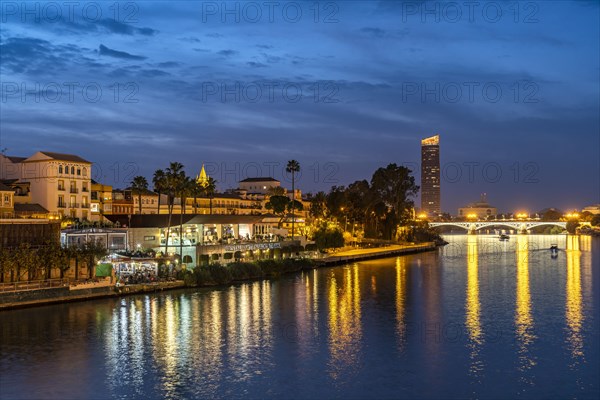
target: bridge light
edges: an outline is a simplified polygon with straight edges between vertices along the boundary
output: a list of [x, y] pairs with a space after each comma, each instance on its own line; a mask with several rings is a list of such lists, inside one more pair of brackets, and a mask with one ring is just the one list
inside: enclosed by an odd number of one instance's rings
[[425, 213], [420, 213], [418, 216], [419, 219], [425, 219], [427, 218], [427, 214]]
[[477, 218], [477, 214], [471, 213], [472, 214], [468, 214], [467, 217], [467, 218], [471, 219], [475, 219]]
[[519, 213], [517, 213], [516, 216], [518, 219], [523, 219], [528, 218], [528, 214], [523, 212]]

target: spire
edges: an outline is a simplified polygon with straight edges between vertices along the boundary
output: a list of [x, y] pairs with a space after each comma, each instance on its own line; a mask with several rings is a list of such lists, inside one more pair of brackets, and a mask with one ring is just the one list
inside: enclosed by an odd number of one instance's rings
[[209, 180], [204, 167], [204, 163], [199, 174], [196, 178], [196, 182], [201, 186], [204, 187], [208, 186]]

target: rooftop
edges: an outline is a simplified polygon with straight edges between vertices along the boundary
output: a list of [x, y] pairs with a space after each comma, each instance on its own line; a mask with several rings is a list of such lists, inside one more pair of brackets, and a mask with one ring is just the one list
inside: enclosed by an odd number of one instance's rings
[[241, 181], [240, 182], [240, 183], [247, 182], [279, 182], [279, 181], [271, 177], [256, 177], [254, 178], [247, 178]]
[[[37, 154], [39, 153], [48, 157], [52, 159], [61, 161], [87, 163], [90, 164], [92, 163], [76, 155], [59, 153], [53, 152], [43, 151], [39, 151]], [[23, 161], [39, 161], [31, 158], [35, 156], [35, 154]]]

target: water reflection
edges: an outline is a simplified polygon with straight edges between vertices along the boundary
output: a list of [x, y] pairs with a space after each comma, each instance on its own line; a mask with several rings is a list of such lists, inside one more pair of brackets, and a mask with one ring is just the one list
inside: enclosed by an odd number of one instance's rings
[[535, 359], [530, 353], [529, 347], [536, 337], [533, 332], [534, 328], [534, 323], [531, 308], [531, 299], [529, 277], [529, 240], [527, 235], [517, 235], [516, 258], [517, 265], [516, 276], [516, 306], [515, 325], [518, 344], [519, 364], [519, 369], [522, 373], [521, 380], [531, 384], [532, 382], [530, 378], [525, 378], [526, 376], [531, 377], [527, 373], [536, 363]]
[[360, 353], [360, 342], [362, 338], [361, 315], [361, 307], [360, 302], [361, 296], [359, 284], [359, 266], [354, 263], [351, 267], [346, 267], [341, 271], [332, 271], [328, 284], [329, 327], [330, 367], [330, 376], [335, 380], [339, 379], [344, 372], [346, 378], [350, 378], [357, 370]]
[[472, 374], [479, 375], [483, 369], [483, 362], [480, 358], [479, 354], [481, 346], [483, 342], [483, 335], [480, 318], [479, 280], [478, 249], [478, 239], [476, 235], [469, 235], [467, 241], [467, 278], [466, 309], [465, 322], [469, 336], [471, 352], [470, 356], [471, 360], [470, 371]]
[[565, 316], [568, 333], [567, 339], [573, 360], [574, 364], [584, 360], [582, 329], [583, 321], [581, 279], [581, 267], [580, 263], [581, 253], [579, 249], [579, 237], [570, 235], [567, 239], [567, 247], [566, 254], [567, 260], [566, 283], [566, 295]]
[[396, 322], [397, 320], [396, 330], [399, 341], [399, 350], [403, 351], [407, 338], [406, 336], [407, 332], [405, 310], [407, 294], [406, 292], [408, 268], [408, 257], [397, 257], [395, 266], [396, 272]]

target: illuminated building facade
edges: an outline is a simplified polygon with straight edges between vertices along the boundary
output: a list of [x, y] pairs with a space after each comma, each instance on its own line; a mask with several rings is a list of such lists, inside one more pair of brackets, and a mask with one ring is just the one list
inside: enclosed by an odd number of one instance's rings
[[421, 141], [421, 211], [426, 213], [432, 217], [441, 214], [440, 176], [439, 138], [439, 134], [431, 137], [426, 138]]

